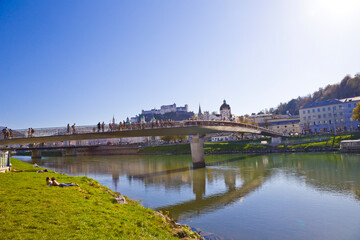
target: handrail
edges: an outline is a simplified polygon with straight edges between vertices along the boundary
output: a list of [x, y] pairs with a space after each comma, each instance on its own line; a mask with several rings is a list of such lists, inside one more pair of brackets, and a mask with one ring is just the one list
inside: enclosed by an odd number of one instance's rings
[[130, 130], [152, 129], [161, 128], [173, 128], [189, 126], [218, 126], [241, 127], [260, 131], [260, 134], [266, 135], [270, 135], [281, 136], [282, 134], [269, 129], [264, 128], [245, 123], [226, 121], [193, 120], [188, 120], [180, 121], [176, 122], [171, 120], [165, 121], [161, 121], [157, 120], [152, 122], [146, 123], [126, 123], [103, 125], [105, 126], [100, 125], [100, 129], [97, 125], [75, 126], [75, 133], [71, 127], [70, 130], [65, 127], [39, 128], [35, 128], [33, 134], [29, 134], [27, 129], [21, 129], [13, 130], [13, 136], [5, 136], [1, 131], [0, 137], [7, 138], [13, 138], [56, 136], [74, 134], [86, 133], [107, 132]]

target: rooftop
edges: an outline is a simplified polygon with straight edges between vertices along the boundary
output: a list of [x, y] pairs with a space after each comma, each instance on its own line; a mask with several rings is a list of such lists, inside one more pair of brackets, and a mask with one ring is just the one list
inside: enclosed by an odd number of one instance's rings
[[336, 104], [343, 103], [339, 100], [335, 99], [331, 99], [329, 100], [325, 100], [317, 102], [313, 102], [304, 106], [302, 109], [317, 107]]
[[341, 99], [338, 101], [345, 102], [360, 101], [360, 96], [356, 96], [358, 97], [348, 98]]

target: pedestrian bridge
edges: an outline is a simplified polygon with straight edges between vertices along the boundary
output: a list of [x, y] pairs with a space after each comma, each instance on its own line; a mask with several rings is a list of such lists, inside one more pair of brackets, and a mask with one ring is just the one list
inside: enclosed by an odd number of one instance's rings
[[52, 131], [50, 135], [46, 136], [20, 137], [0, 140], [0, 145], [32, 144], [36, 143], [57, 142], [79, 140], [102, 139], [135, 137], [158, 136], [164, 136], [185, 135], [192, 136], [190, 143], [193, 162], [193, 167], [205, 167], [203, 145], [203, 136], [210, 133], [232, 132], [241, 133], [248, 133], [269, 136], [274, 140], [278, 142], [281, 138], [282, 134], [268, 129], [248, 124], [226, 121], [209, 121], [195, 120], [197, 121], [187, 120], [189, 121], [174, 122], [170, 124], [155, 125], [151, 124], [142, 124], [130, 125], [126, 129], [100, 132], [84, 132], [73, 134], [68, 134], [64, 131]]

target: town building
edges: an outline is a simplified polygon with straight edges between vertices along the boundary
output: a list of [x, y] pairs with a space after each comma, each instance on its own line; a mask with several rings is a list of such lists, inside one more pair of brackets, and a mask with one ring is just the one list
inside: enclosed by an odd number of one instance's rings
[[208, 112], [210, 111], [205, 111], [203, 115], [203, 120], [212, 121], [219, 121], [220, 119], [220, 114], [217, 114], [213, 112], [213, 113]]
[[274, 118], [273, 114], [257, 114], [259, 115], [254, 115], [248, 116], [248, 119], [249, 123], [253, 123], [258, 125], [261, 126], [264, 124], [265, 124], [265, 122]]
[[284, 136], [297, 135], [301, 133], [300, 123], [300, 119], [297, 115], [292, 118], [276, 118], [269, 120], [268, 120], [264, 123], [264, 127], [266, 127], [271, 130], [282, 133]]
[[349, 98], [341, 99], [333, 99], [316, 102], [311, 103], [303, 107], [300, 111], [300, 125], [302, 134], [313, 133], [315, 134], [320, 133], [333, 133], [337, 132], [357, 130], [360, 122], [352, 120], [353, 110], [360, 101], [360, 96], [358, 97]]

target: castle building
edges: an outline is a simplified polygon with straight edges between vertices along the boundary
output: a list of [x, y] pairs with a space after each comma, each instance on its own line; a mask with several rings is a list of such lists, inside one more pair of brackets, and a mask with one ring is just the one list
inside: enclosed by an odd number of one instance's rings
[[147, 115], [160, 114], [164, 115], [162, 114], [173, 112], [188, 112], [188, 105], [186, 104], [182, 107], [176, 107], [176, 105], [175, 103], [171, 105], [163, 105], [159, 108], [161, 109], [154, 109], [156, 108], [149, 110], [142, 110], [142, 114]]

